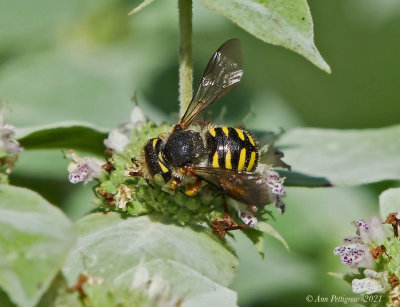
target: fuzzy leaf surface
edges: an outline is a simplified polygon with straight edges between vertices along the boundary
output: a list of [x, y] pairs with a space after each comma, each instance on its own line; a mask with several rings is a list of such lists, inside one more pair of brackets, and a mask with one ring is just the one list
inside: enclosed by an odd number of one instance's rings
[[301, 54], [318, 67], [323, 70], [329, 73], [331, 72], [329, 65], [324, 60], [314, 44], [314, 38], [313, 23], [307, 1], [303, 0], [268, 0], [202, 0], [203, 4], [207, 7], [228, 18], [248, 32], [258, 38], [264, 41], [275, 45], [279, 45]]
[[79, 123], [61, 123], [53, 126], [48, 126], [22, 129], [18, 131], [20, 144], [27, 150], [36, 149], [68, 149], [72, 148], [77, 150], [81, 150], [97, 154], [103, 154], [105, 147], [103, 144], [103, 140], [107, 137], [107, 132], [101, 131], [90, 125]]
[[69, 250], [75, 242], [75, 232], [72, 224], [64, 214], [57, 208], [53, 206], [40, 196], [31, 190], [0, 184], [0, 285], [14, 303], [20, 306], [34, 306], [48, 287], [63, 263]]
[[151, 276], [160, 276], [170, 282], [173, 294], [183, 297], [184, 306], [236, 306], [236, 293], [225, 287], [232, 281], [236, 273], [238, 262], [236, 256], [219, 239], [200, 228], [179, 227], [167, 221], [154, 217], [145, 216], [134, 218], [122, 219], [118, 213], [96, 213], [85, 217], [77, 223], [79, 236], [78, 243], [69, 256], [63, 271], [70, 286], [75, 283], [80, 273], [86, 270], [91, 276], [103, 278], [107, 282], [123, 287], [130, 287], [135, 273], [139, 265], [143, 266], [149, 271]]
[[388, 127], [375, 129], [349, 130], [321, 129], [313, 128], [297, 128], [283, 135], [276, 145], [285, 153], [285, 162], [293, 166], [293, 171], [304, 173], [311, 176], [322, 177], [334, 185], [351, 185], [366, 184], [386, 180], [400, 180], [400, 145], [399, 141], [400, 133], [400, 125]]

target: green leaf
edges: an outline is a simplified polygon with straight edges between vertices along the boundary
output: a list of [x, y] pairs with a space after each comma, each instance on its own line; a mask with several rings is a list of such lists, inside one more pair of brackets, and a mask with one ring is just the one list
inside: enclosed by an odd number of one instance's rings
[[390, 127], [375, 129], [351, 130], [343, 130], [308, 128], [297, 128], [283, 135], [276, 145], [285, 153], [285, 161], [292, 166], [293, 170], [313, 176], [325, 178], [334, 185], [351, 185], [364, 184], [386, 180], [400, 180], [400, 145], [399, 141], [400, 131], [400, 125]]
[[155, 0], [144, 0], [142, 3], [130, 11], [128, 15], [132, 15], [140, 11], [154, 1]]
[[282, 170], [277, 170], [277, 171], [280, 175], [280, 177], [285, 177], [285, 186], [289, 186], [310, 187], [328, 187], [333, 185], [325, 178], [323, 177], [316, 177], [308, 175], [298, 172]]
[[19, 306], [32, 306], [36, 304], [41, 296], [46, 290], [65, 260], [68, 251], [75, 242], [75, 233], [71, 223], [58, 208], [54, 207], [36, 193], [26, 189], [0, 184], [0, 285], [9, 296], [11, 300]]
[[105, 147], [103, 141], [107, 136], [107, 132], [100, 131], [90, 125], [79, 123], [61, 123], [57, 125], [25, 129], [17, 131], [18, 140], [25, 150], [38, 149], [49, 149], [53, 148], [66, 149], [71, 149], [71, 148], [101, 155], [104, 151]]
[[399, 212], [400, 212], [400, 188], [393, 188], [387, 190], [380, 194], [379, 198], [380, 212], [380, 216], [383, 222], [384, 221], [385, 221], [387, 217], [390, 213]]
[[279, 45], [294, 51], [302, 55], [323, 70], [329, 73], [331, 72], [330, 67], [321, 56], [314, 43], [313, 22], [307, 2], [304, 0], [294, 0], [290, 1], [274, 0], [202, 0], [203, 4], [207, 7], [225, 16], [256, 37], [264, 41], [275, 45]]
[[79, 235], [78, 244], [70, 253], [63, 271], [70, 285], [75, 283], [80, 273], [85, 271], [93, 277], [101, 277], [107, 282], [126, 287], [131, 287], [133, 275], [140, 264], [149, 270], [152, 277], [159, 276], [169, 281], [171, 285], [173, 294], [184, 298], [183, 305], [188, 306], [231, 306], [236, 304], [236, 293], [226, 288], [236, 273], [238, 264], [236, 256], [221, 241], [201, 227], [192, 228], [175, 226], [168, 221], [146, 216], [135, 218], [122, 219], [118, 213], [101, 214], [90, 214], [77, 223]]
[[252, 242], [256, 248], [257, 251], [260, 255], [263, 260], [264, 258], [264, 236], [263, 232], [253, 228], [244, 228], [242, 231]]
[[263, 222], [258, 222], [255, 227], [255, 229], [260, 231], [271, 236], [275, 238], [282, 243], [287, 250], [290, 250], [289, 246], [286, 241], [270, 224]]

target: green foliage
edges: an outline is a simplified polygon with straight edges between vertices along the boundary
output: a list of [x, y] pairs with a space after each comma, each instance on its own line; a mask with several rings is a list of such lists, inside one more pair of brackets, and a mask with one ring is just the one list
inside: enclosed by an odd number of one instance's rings
[[261, 257], [264, 258], [264, 235], [266, 234], [273, 237], [282, 243], [284, 247], [288, 250], [289, 250], [289, 246], [285, 240], [271, 225], [261, 221], [257, 223], [256, 227], [252, 228], [248, 228], [243, 230], [244, 234], [250, 239], [256, 248]]
[[314, 40], [313, 23], [307, 1], [303, 0], [288, 1], [276, 0], [269, 1], [261, 0], [202, 0], [205, 6], [225, 16], [256, 37], [266, 42], [285, 47], [301, 54], [317, 66], [329, 73], [331, 72], [330, 68], [318, 51], [314, 44]]
[[400, 179], [400, 160], [399, 156], [400, 148], [398, 140], [400, 133], [400, 125], [378, 129], [350, 130], [319, 129], [315, 128], [297, 128], [285, 134], [276, 144], [285, 151], [285, 161], [293, 166], [294, 170], [313, 176], [324, 177], [334, 185], [349, 185], [364, 184], [392, 179], [396, 180]]
[[37, 127], [20, 131], [18, 140], [25, 150], [38, 149], [50, 149], [54, 148], [59, 149], [68, 149], [72, 148], [100, 155], [104, 152], [103, 140], [106, 138], [107, 134], [98, 130], [92, 126], [81, 123], [58, 123], [57, 125], [42, 127]]
[[59, 209], [55, 208], [37, 194], [26, 189], [4, 185], [0, 185], [0, 251], [0, 256], [2, 265], [0, 269], [0, 285], [7, 293], [12, 301], [20, 306], [32, 306], [36, 304], [40, 297], [46, 290], [62, 265], [69, 249], [75, 243], [75, 234], [72, 224]]
[[327, 187], [331, 186], [331, 184], [326, 178], [320, 177], [316, 177], [304, 174], [299, 172], [293, 171], [280, 170], [278, 171], [281, 177], [285, 177], [285, 185], [288, 186], [309, 187]]
[[[63, 187], [67, 180], [66, 166], [61, 154], [47, 155], [43, 150], [72, 148], [98, 155], [103, 154], [105, 131], [125, 120], [133, 88], [138, 89], [140, 105], [147, 115], [158, 122], [169, 119], [166, 114], [177, 110], [176, 99], [176, 3], [158, 0], [146, 10], [132, 17], [126, 16], [133, 4], [126, 1], [42, 1], [32, 3], [17, 1], [0, 4], [0, 91], [11, 107], [10, 122], [21, 127], [18, 137], [27, 152], [20, 154], [21, 162], [9, 181], [41, 190], [46, 198], [58, 194], [53, 201], [71, 216], [72, 207], [85, 211], [91, 205], [71, 186], [53, 192], [53, 183]], [[0, 186], [1, 235], [0, 244], [2, 268], [0, 274], [0, 306], [12, 305], [10, 300], [22, 306], [82, 306], [82, 299], [74, 287], [79, 274], [89, 274], [89, 279], [104, 278], [103, 283], [87, 282], [82, 285], [91, 306], [145, 303], [148, 295], [131, 287], [133, 275], [142, 263], [151, 271], [151, 278], [160, 274], [171, 283], [174, 294], [182, 298], [186, 306], [235, 305], [236, 293], [226, 287], [235, 276], [238, 261], [227, 242], [220, 240], [206, 227], [192, 224], [207, 222], [222, 214], [218, 190], [211, 187], [192, 199], [179, 190], [172, 194], [157, 186], [153, 189], [142, 180], [126, 177], [122, 172], [132, 165], [130, 158], [138, 156], [145, 140], [171, 128], [168, 124], [144, 130], [141, 136], [133, 140], [127, 152], [112, 159], [118, 169], [99, 185], [107, 192], [116, 193], [122, 183], [135, 188], [126, 210], [111, 208], [120, 212], [90, 215], [79, 222], [79, 243], [72, 251], [64, 268], [68, 283], [59, 271], [74, 240], [72, 225], [64, 216], [36, 194], [27, 190], [4, 185]], [[335, 65], [335, 75], [322, 77], [312, 66], [279, 49], [260, 45], [251, 37], [298, 52], [326, 72], [331, 70], [314, 45], [313, 21], [307, 1], [203, 0], [203, 5], [231, 20], [251, 35], [246, 35], [195, 3], [195, 62], [200, 64], [226, 37], [240, 36], [244, 43], [246, 81], [231, 95], [225, 124], [241, 121], [251, 105], [256, 116], [246, 122], [262, 130], [303, 125], [346, 127], [382, 126], [396, 121], [397, 68], [398, 41], [392, 39], [396, 33], [397, 4], [378, 4], [370, 0], [360, 9], [361, 1], [337, 5], [308, 1], [317, 21], [324, 53]], [[399, 178], [399, 126], [378, 129], [358, 130], [294, 129], [285, 134], [278, 144], [295, 171], [278, 171], [290, 188], [285, 216], [243, 231], [266, 259], [262, 261], [241, 232], [234, 233], [236, 241], [228, 240], [238, 251], [242, 268], [231, 288], [238, 292], [241, 305], [292, 305], [311, 291], [328, 294], [350, 291], [326, 278], [326, 270], [333, 270], [338, 263], [331, 259], [330, 251], [351, 220], [372, 215], [377, 205], [371, 202], [375, 193], [388, 183], [374, 186], [374, 192], [365, 188], [304, 189], [304, 187], [326, 187], [334, 185], [356, 185]], [[380, 198], [381, 216], [399, 209], [398, 188], [383, 192]], [[273, 236], [291, 249], [291, 254], [264, 233]], [[277, 103], [271, 107], [271, 91], [280, 93]], [[67, 123], [70, 119], [91, 122], [102, 129], [78, 122]], [[136, 12], [154, 1], [146, 0], [131, 12]], [[110, 211], [110, 206], [98, 198], [95, 203]], [[394, 255], [399, 247], [394, 243], [389, 248]], [[9, 180], [5, 173], [0, 175], [2, 183]], [[394, 43], [388, 46], [385, 36]], [[346, 111], [354, 115], [343, 116]]]
[[185, 306], [206, 306], [210, 301], [219, 306], [231, 306], [235, 304], [236, 294], [225, 287], [233, 280], [238, 264], [235, 255], [225, 247], [223, 243], [203, 228], [178, 227], [165, 218], [154, 216], [146, 216], [135, 218], [122, 219], [118, 213], [98, 213], [87, 216], [77, 223], [78, 235], [78, 242], [69, 255], [63, 270], [69, 284], [74, 286], [80, 273], [85, 272], [94, 277], [100, 276], [107, 282], [113, 283], [116, 287], [130, 287], [136, 270], [140, 265], [149, 270], [151, 276], [159, 275], [164, 278], [168, 279], [175, 294], [183, 297]]

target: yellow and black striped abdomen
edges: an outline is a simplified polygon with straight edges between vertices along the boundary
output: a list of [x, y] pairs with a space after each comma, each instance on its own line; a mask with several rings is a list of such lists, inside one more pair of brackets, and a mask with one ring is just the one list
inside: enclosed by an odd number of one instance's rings
[[223, 126], [209, 129], [206, 133], [206, 143], [208, 155], [208, 165], [217, 168], [229, 169], [239, 171], [248, 171], [250, 172], [255, 170], [257, 166], [259, 155], [257, 146], [254, 140], [250, 134], [242, 129]]

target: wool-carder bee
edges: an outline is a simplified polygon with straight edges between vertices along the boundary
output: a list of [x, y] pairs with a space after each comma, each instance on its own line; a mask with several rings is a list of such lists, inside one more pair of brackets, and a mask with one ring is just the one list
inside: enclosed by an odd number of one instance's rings
[[[259, 151], [257, 143], [249, 132], [241, 128], [226, 127], [203, 122], [193, 126], [194, 120], [206, 109], [216, 101], [238, 85], [243, 73], [242, 66], [241, 45], [239, 39], [231, 39], [223, 44], [212, 56], [203, 74], [197, 92], [191, 101], [184, 115], [171, 131], [162, 134], [155, 138], [148, 140], [143, 149], [142, 160], [142, 175], [147, 179], [162, 184], [169, 184], [171, 189], [175, 189], [181, 184], [187, 184], [186, 194], [190, 196], [197, 193], [203, 180], [218, 187], [228, 196], [246, 205], [259, 207], [267, 204], [270, 200], [271, 191], [264, 177], [260, 174], [255, 172], [259, 158]], [[226, 231], [245, 227], [247, 225], [238, 225], [228, 215], [225, 204], [225, 218], [213, 222], [213, 228], [223, 236]]]

